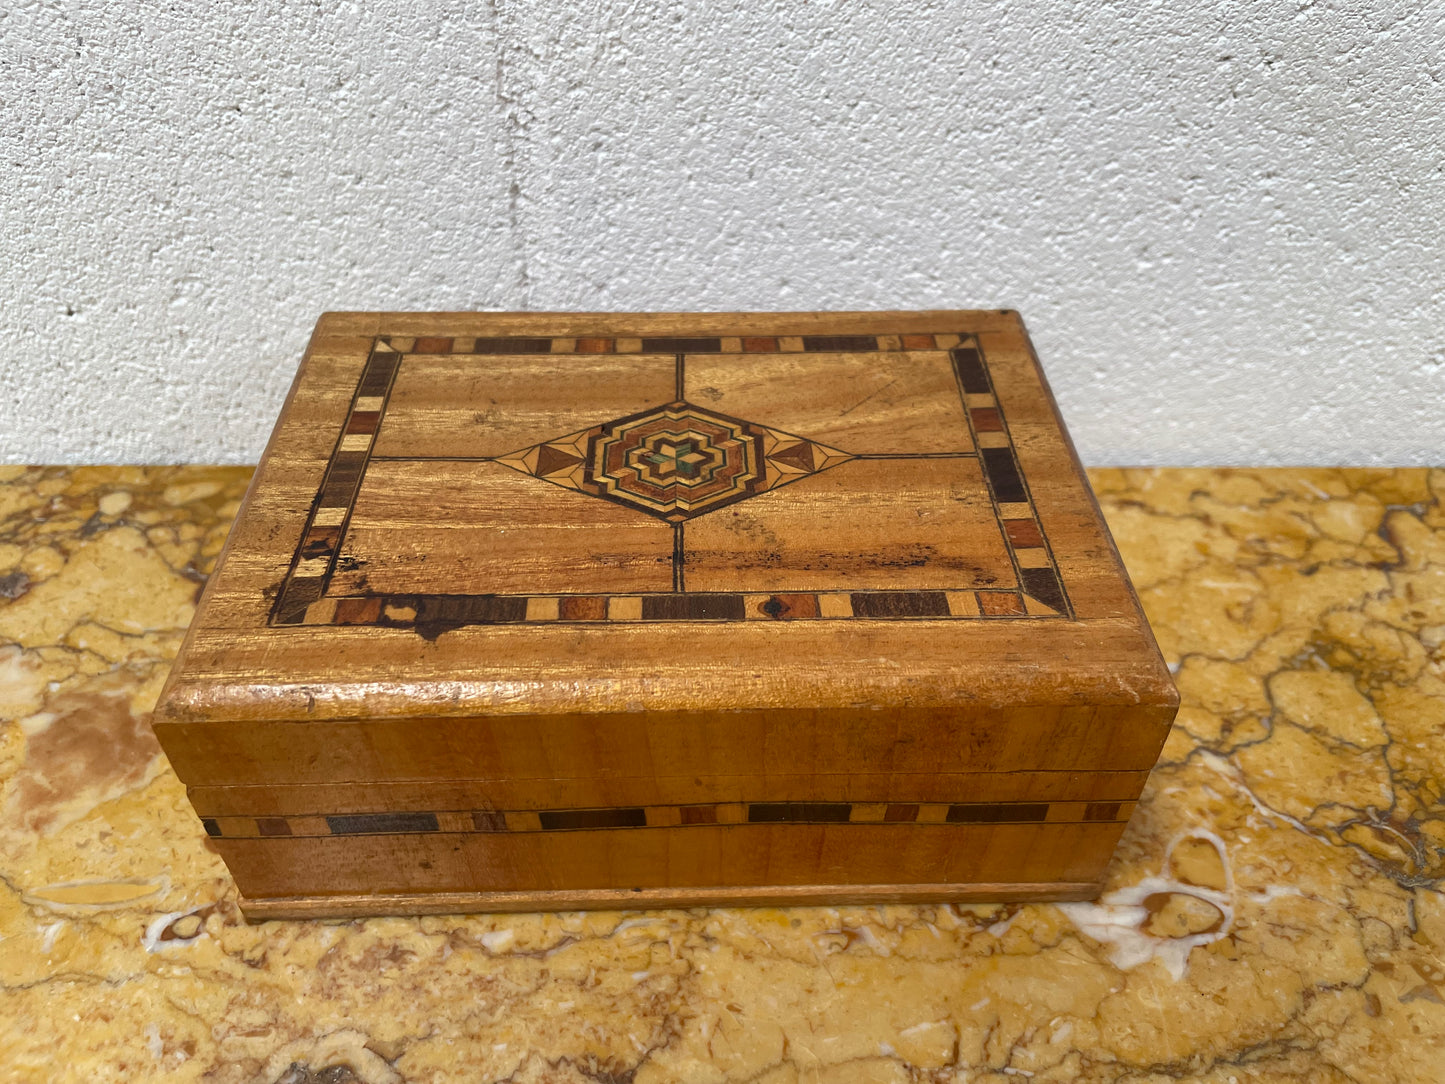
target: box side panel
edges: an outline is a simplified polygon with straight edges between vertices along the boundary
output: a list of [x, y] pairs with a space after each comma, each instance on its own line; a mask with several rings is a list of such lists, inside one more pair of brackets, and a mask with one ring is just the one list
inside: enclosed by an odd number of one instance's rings
[[1111, 823], [999, 825], [772, 824], [703, 825], [650, 829], [586, 830], [523, 834], [435, 833], [216, 840], [216, 846], [248, 898], [324, 895], [535, 891], [819, 885], [1099, 882], [1124, 825]]
[[814, 779], [865, 774], [910, 777], [939, 774], [1032, 771], [1138, 771], [1152, 768], [1174, 714], [1173, 706], [1122, 705], [901, 711], [655, 713], [337, 722], [156, 723], [156, 732], [179, 777], [190, 786], [215, 786], [477, 779], [553, 782], [622, 779], [652, 780], [766, 776], [777, 771]]

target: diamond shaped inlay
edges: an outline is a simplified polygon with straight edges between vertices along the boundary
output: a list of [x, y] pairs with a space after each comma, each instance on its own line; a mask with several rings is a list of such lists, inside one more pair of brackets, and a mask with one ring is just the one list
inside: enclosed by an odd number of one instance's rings
[[497, 462], [545, 481], [635, 508], [675, 524], [819, 472], [853, 457], [846, 452], [790, 434], [678, 401], [576, 432], [500, 457]]

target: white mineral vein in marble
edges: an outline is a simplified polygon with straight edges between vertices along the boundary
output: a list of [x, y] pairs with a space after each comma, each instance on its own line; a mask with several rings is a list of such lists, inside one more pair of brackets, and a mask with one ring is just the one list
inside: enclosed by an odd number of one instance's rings
[[[1234, 887], [1225, 844], [1221, 837], [1209, 829], [1197, 828], [1174, 837], [1166, 851], [1163, 868], [1168, 870], [1173, 852], [1180, 843], [1190, 839], [1206, 840], [1218, 853], [1226, 875], [1226, 891], [1214, 890], [1161, 875], [1146, 876], [1135, 884], [1117, 889], [1103, 895], [1098, 903], [1063, 903], [1057, 905], [1080, 930], [1096, 940], [1111, 945], [1110, 961], [1123, 970], [1133, 969], [1153, 959], [1161, 962], [1175, 981], [1182, 981], [1187, 971], [1189, 953], [1196, 947], [1219, 940], [1228, 934], [1234, 919]], [[1152, 897], [1174, 894], [1189, 896], [1205, 901], [1218, 909], [1224, 917], [1216, 928], [1201, 933], [1165, 938], [1155, 936], [1143, 929], [1152, 914], [1144, 902]]]

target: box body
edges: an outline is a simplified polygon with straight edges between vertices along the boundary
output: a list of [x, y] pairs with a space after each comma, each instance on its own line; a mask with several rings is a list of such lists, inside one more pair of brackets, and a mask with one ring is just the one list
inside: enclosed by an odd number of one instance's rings
[[1171, 723], [1177, 697], [1072, 451], [1018, 317], [1009, 311], [827, 314], [331, 314], [323, 318], [155, 715], [155, 730], [254, 916], [717, 903], [1088, 897], [1096, 888]]

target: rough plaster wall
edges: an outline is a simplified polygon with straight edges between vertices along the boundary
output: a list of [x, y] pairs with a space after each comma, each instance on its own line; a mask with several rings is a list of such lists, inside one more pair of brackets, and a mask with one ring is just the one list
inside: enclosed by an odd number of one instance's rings
[[1440, 285], [1445, 222], [1445, 5], [1277, 3], [1197, 5], [1081, 2], [675, 3], [311, 4], [76, 2], [0, 2], [0, 292], [0, 454], [11, 461], [249, 461], [258, 455], [316, 313], [331, 308], [772, 309], [1010, 306], [1024, 311], [1084, 458], [1092, 463], [1440, 462], [1445, 444], [1445, 303]]

